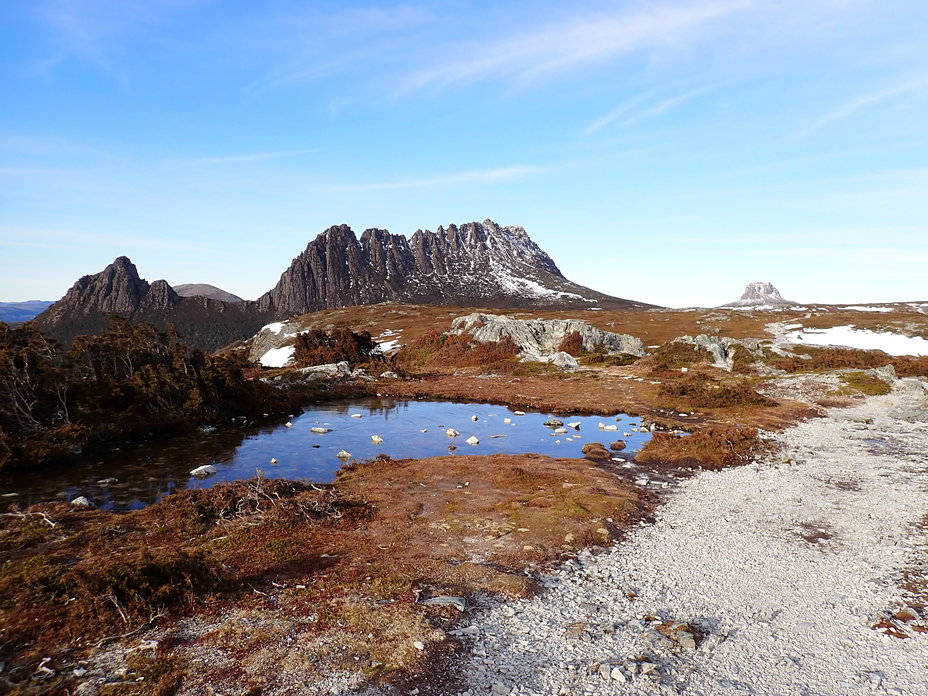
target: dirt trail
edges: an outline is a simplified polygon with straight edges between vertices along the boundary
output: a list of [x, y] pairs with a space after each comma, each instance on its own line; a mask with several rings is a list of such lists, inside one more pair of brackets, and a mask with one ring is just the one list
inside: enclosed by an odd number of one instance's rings
[[533, 600], [495, 604], [476, 618], [464, 637], [473, 649], [471, 661], [461, 666], [471, 694], [833, 694], [882, 693], [906, 695], [928, 694], [928, 634], [916, 630], [925, 618], [900, 621], [892, 630], [908, 638], [893, 637], [871, 627], [906, 605], [922, 606], [900, 588], [903, 578], [924, 575], [928, 544], [924, 522], [928, 507], [928, 392], [918, 380], [899, 380], [891, 393], [801, 424], [771, 438], [781, 445], [779, 452], [749, 466], [698, 475], [684, 482], [659, 511], [657, 523], [639, 527], [623, 544], [596, 558], [583, 558], [549, 578], [547, 591]]

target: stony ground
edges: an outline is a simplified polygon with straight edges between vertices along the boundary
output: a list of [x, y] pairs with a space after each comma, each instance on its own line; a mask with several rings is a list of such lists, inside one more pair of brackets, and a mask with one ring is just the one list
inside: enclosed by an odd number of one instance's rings
[[548, 589], [535, 599], [493, 604], [461, 634], [473, 653], [460, 670], [465, 684], [456, 691], [472, 694], [779, 694], [928, 693], [928, 638], [924, 620], [925, 560], [928, 549], [928, 399], [922, 382], [900, 379], [892, 393], [796, 426], [774, 437], [780, 450], [751, 466], [703, 473], [681, 483], [653, 524], [640, 526], [624, 543], [597, 557], [582, 556], [548, 579]]

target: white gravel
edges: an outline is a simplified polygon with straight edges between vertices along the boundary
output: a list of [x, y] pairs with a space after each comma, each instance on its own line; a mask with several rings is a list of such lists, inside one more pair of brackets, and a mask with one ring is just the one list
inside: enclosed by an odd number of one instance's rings
[[[473, 647], [469, 664], [462, 665], [470, 694], [848, 694], [865, 693], [919, 695], [928, 694], [928, 634], [911, 632], [908, 639], [893, 638], [870, 627], [906, 602], [898, 581], [904, 570], [923, 572], [928, 545], [922, 520], [928, 511], [928, 402], [924, 386], [916, 380], [899, 380], [892, 394], [803, 423], [775, 436], [781, 450], [750, 466], [700, 474], [683, 482], [658, 513], [658, 522], [637, 528], [625, 542], [601, 556], [584, 558], [548, 579], [549, 588], [536, 599], [493, 605], [477, 617], [463, 638]], [[657, 633], [649, 616], [687, 623], [697, 629], [698, 647], [684, 646]]]

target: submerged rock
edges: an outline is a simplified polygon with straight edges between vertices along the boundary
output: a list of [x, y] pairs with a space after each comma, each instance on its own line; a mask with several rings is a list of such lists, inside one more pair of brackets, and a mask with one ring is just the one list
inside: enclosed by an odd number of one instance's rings
[[203, 465], [193, 469], [188, 473], [191, 475], [198, 478], [204, 478], [208, 476], [214, 475], [217, 471], [216, 467], [212, 465]]

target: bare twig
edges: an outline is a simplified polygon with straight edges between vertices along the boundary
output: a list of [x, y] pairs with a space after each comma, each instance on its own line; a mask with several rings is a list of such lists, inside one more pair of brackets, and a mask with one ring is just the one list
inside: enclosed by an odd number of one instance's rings
[[0, 516], [9, 517], [15, 517], [24, 519], [33, 516], [41, 517], [43, 521], [53, 528], [57, 526], [57, 523], [52, 520], [43, 512], [21, 512], [17, 511], [15, 512], [2, 513]]

